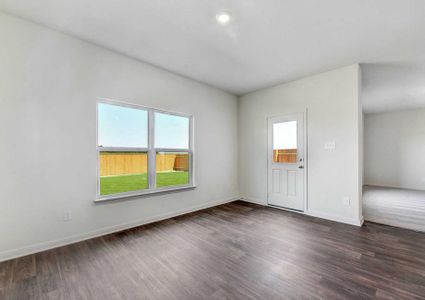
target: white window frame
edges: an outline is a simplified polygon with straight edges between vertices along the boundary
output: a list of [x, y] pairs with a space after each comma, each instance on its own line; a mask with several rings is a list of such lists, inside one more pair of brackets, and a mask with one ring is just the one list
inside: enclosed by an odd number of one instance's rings
[[[99, 98], [96, 102], [96, 138], [97, 160], [96, 171], [97, 181], [97, 189], [95, 202], [112, 200], [131, 197], [176, 191], [191, 189], [196, 187], [194, 177], [194, 145], [193, 141], [194, 135], [194, 119], [193, 115], [169, 111], [115, 100], [103, 98]], [[126, 147], [99, 147], [99, 137], [98, 133], [99, 119], [99, 113], [98, 108], [101, 103], [142, 110], [148, 113], [148, 148]], [[148, 188], [146, 189], [106, 195], [100, 195], [100, 151], [117, 152], [129, 151], [142, 152], [146, 152], [148, 156]], [[155, 113], [160, 113], [188, 118], [189, 120], [189, 148], [155, 148]], [[156, 188], [156, 152], [187, 152], [189, 157], [189, 184], [170, 186]]]

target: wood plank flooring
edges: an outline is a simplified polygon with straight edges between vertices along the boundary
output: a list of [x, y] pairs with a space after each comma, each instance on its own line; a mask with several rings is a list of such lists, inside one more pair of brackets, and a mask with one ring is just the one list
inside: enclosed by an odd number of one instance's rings
[[364, 186], [363, 191], [363, 213], [364, 219], [373, 222], [420, 231], [425, 232], [425, 191], [413, 190], [394, 188], [371, 186]]
[[259, 206], [238, 201], [232, 203], [152, 224], [5, 262], [0, 264], [0, 299], [191, 299], [425, 299], [425, 233], [421, 233], [367, 222], [363, 228], [326, 221], [271, 208]]

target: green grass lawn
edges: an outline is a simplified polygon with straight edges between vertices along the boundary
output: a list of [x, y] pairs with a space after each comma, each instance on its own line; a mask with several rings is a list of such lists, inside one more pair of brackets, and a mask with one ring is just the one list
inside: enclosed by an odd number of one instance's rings
[[[100, 195], [106, 195], [125, 192], [145, 189], [148, 187], [147, 174], [146, 173], [142, 174], [133, 175], [111, 176], [105, 176], [100, 178]], [[157, 174], [157, 187], [172, 186], [177, 185], [188, 184], [189, 179], [188, 172], [162, 172]]]

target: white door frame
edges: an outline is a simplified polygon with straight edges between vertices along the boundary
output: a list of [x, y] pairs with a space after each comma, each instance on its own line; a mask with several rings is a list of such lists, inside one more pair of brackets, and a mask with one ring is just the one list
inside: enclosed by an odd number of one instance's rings
[[[275, 115], [270, 115], [266, 117], [267, 143], [267, 153], [266, 157], [267, 161], [267, 206], [287, 211], [289, 211], [301, 214], [305, 214], [309, 211], [308, 202], [308, 129], [308, 110], [306, 109], [303, 111], [298, 111]], [[268, 122], [270, 118], [283, 117], [289, 115], [293, 115], [295, 114], [302, 114], [304, 122], [304, 206], [303, 211], [300, 211], [278, 206], [272, 205], [269, 204], [268, 189], [269, 179], [270, 181], [269, 174], [270, 162], [268, 156], [269, 155], [268, 150], [268, 146], [270, 142], [270, 136], [268, 130]]]

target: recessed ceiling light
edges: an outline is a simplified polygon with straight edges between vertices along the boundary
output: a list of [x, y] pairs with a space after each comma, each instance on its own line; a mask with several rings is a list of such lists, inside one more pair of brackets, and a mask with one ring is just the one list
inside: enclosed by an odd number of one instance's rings
[[229, 23], [232, 17], [232, 16], [231, 12], [227, 11], [224, 11], [217, 14], [216, 17], [217, 22], [223, 25]]

